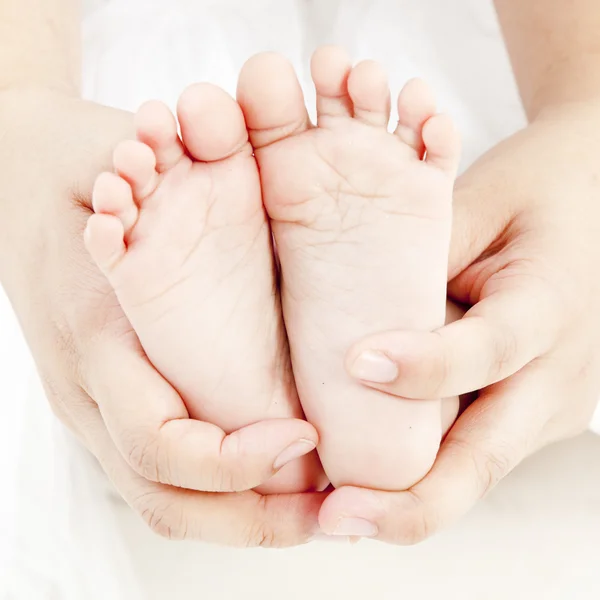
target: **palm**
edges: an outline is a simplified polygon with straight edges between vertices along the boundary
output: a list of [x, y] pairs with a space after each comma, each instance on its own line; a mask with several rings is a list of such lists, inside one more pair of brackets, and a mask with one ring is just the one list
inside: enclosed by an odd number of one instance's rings
[[[29, 143], [33, 146], [28, 171], [35, 174], [24, 188], [18, 164], [6, 172], [15, 179], [3, 182], [17, 197], [12, 204], [23, 208], [15, 218], [15, 231], [30, 231], [33, 239], [41, 240], [48, 237], [42, 233], [50, 230], [54, 234], [42, 249], [38, 244], [20, 245], [26, 249], [20, 256], [29, 271], [35, 269], [37, 277], [31, 280], [45, 282], [28, 291], [33, 302], [27, 303], [29, 315], [20, 315], [25, 328], [33, 330], [30, 338], [35, 344], [68, 347], [81, 343], [76, 332], [81, 329], [99, 331], [115, 325], [123, 336], [131, 330], [110, 287], [83, 248], [83, 231], [91, 206], [91, 190], [95, 176], [109, 165], [112, 149], [117, 142], [131, 134], [132, 123], [130, 114], [80, 100], [49, 95], [45, 98], [34, 97], [31, 102], [45, 103], [43, 111], [34, 106], [23, 106], [24, 117], [30, 120], [33, 113], [39, 121], [35, 128], [39, 135]], [[46, 329], [50, 320], [58, 340], [33, 334]], [[59, 115], [50, 121], [46, 116], [49, 109]], [[53, 356], [54, 352], [40, 351], [39, 356]], [[24, 227], [19, 226], [17, 219], [28, 219]], [[47, 289], [54, 289], [57, 293], [47, 294]], [[18, 147], [9, 143], [2, 147]], [[3, 164], [11, 164], [10, 157]], [[10, 276], [7, 285], [10, 292]], [[45, 306], [40, 313], [39, 305]], [[73, 182], [74, 172], [78, 178]], [[41, 292], [45, 296], [36, 298]]]

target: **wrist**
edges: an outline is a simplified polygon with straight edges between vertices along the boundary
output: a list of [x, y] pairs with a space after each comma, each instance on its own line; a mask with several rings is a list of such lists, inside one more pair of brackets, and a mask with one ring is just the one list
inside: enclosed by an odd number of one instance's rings
[[17, 276], [20, 266], [30, 252], [32, 237], [38, 232], [46, 210], [43, 202], [37, 202], [49, 193], [53, 183], [50, 155], [60, 141], [52, 130], [45, 133], [45, 124], [64, 122], [58, 108], [67, 96], [44, 87], [34, 88], [13, 88], [0, 90], [0, 161], [3, 166], [3, 176], [0, 182], [0, 280], [4, 284]]
[[24, 85], [22, 84], [16, 84], [4, 87], [0, 87], [0, 118], [4, 126], [9, 125], [13, 120], [14, 113], [23, 114], [30, 109], [41, 106], [43, 102], [49, 101], [53, 103], [58, 100], [72, 100], [78, 97], [77, 93], [73, 93], [71, 89], [66, 86], [63, 91], [57, 87], [39, 84]]
[[587, 163], [589, 158], [595, 161], [600, 160], [600, 147], [597, 142], [600, 134], [600, 99], [593, 101], [573, 101], [549, 104], [542, 109], [531, 122], [531, 126], [551, 126], [556, 128], [555, 136], [557, 145], [565, 149], [579, 147], [578, 155], [587, 154], [583, 162]]
[[540, 114], [547, 113], [571, 111], [578, 108], [589, 111], [595, 108], [600, 112], [600, 55], [593, 53], [579, 55], [570, 59], [559, 60], [546, 72], [543, 80], [539, 82], [528, 101], [525, 101], [525, 107], [531, 120], [536, 120]]
[[0, 91], [15, 88], [34, 88], [43, 87], [71, 95], [77, 95], [79, 86], [81, 67], [81, 0], [0, 0]]

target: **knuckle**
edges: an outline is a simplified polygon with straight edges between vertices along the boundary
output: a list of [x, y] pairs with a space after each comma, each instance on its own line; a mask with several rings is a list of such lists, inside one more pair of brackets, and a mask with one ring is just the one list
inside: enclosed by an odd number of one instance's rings
[[518, 338], [516, 332], [511, 328], [498, 326], [492, 333], [493, 352], [491, 361], [488, 370], [488, 385], [494, 383], [508, 375], [513, 373], [514, 369], [513, 365], [518, 355]]
[[188, 529], [184, 510], [180, 503], [172, 502], [163, 492], [151, 492], [138, 497], [134, 504], [134, 506], [152, 532], [168, 540], [183, 540], [188, 538]]
[[395, 538], [399, 544], [411, 546], [416, 545], [430, 538], [438, 529], [437, 520], [434, 513], [431, 512], [418, 494], [408, 489], [403, 499], [406, 504], [403, 507], [403, 514], [407, 515], [407, 519], [401, 523], [401, 525], [396, 532]]
[[260, 529], [259, 546], [265, 548], [273, 548], [278, 547], [281, 545], [278, 540], [278, 537], [273, 529], [267, 525], [263, 524]]
[[513, 461], [508, 451], [501, 450], [493, 452], [482, 452], [480, 461], [477, 462], [480, 466], [479, 473], [482, 484], [482, 496], [484, 496], [496, 486], [513, 468]]
[[247, 462], [242, 462], [243, 453], [241, 450], [239, 436], [233, 434], [223, 438], [219, 451], [215, 458], [207, 467], [206, 479], [209, 491], [222, 492], [235, 492], [247, 490], [254, 486], [248, 483], [250, 473], [252, 470]]
[[269, 496], [258, 496], [257, 499], [257, 518], [253, 519], [245, 528], [241, 541], [244, 547], [249, 548], [257, 547], [270, 548], [280, 547], [285, 545], [273, 526], [268, 520], [260, 518], [260, 515], [266, 515], [270, 514], [269, 505]]
[[472, 463], [475, 475], [475, 481], [478, 491], [478, 496], [481, 498], [488, 494], [517, 464], [516, 453], [511, 444], [496, 442], [493, 449], [483, 448], [479, 448], [458, 440], [453, 440], [448, 442], [457, 447], [462, 453], [466, 453]]
[[41, 371], [39, 375], [42, 386], [45, 392], [46, 397], [53, 412], [61, 421], [65, 418], [68, 413], [68, 410], [66, 406], [66, 395], [59, 390], [54, 378], [50, 376], [47, 372]]
[[238, 492], [247, 490], [255, 486], [248, 484], [247, 486], [248, 474], [241, 464], [239, 465], [234, 461], [218, 458], [208, 467], [206, 475], [206, 480], [208, 489], [205, 491], [222, 492]]
[[[81, 387], [91, 396], [87, 387], [87, 375], [90, 371], [89, 340], [89, 327], [86, 327], [87, 322], [83, 322], [80, 313], [66, 310], [63, 305], [59, 308], [55, 306], [49, 317], [49, 324], [51, 328], [52, 352], [49, 356], [58, 357], [70, 380]], [[71, 306], [77, 303], [71, 298], [72, 290], [65, 290], [64, 295], [67, 299], [67, 306]]]
[[266, 527], [264, 523], [253, 523], [245, 528], [245, 530], [242, 536], [242, 545], [247, 548], [261, 547], [270, 548], [274, 546], [275, 535], [270, 528]]
[[79, 370], [78, 365], [79, 355], [78, 351], [79, 347], [77, 341], [74, 324], [64, 315], [62, 311], [56, 311], [56, 313], [51, 319], [52, 335], [55, 352], [60, 356], [71, 373], [76, 374]]
[[207, 483], [208, 491], [217, 492], [231, 492], [236, 491], [235, 480], [235, 475], [232, 471], [229, 464], [225, 464], [218, 460], [210, 467], [207, 477]]
[[146, 432], [142, 433], [137, 432], [130, 435], [129, 439], [127, 455], [127, 462], [136, 473], [148, 480], [158, 482], [167, 483], [167, 480], [162, 476], [160, 463], [161, 449], [161, 444], [159, 439], [155, 436]]
[[54, 415], [66, 426], [74, 432], [78, 429], [77, 424], [80, 419], [76, 419], [75, 409], [87, 405], [91, 405], [92, 402], [84, 390], [75, 384], [68, 380], [64, 381], [59, 385], [54, 378], [44, 371], [40, 371], [40, 380], [50, 407]]

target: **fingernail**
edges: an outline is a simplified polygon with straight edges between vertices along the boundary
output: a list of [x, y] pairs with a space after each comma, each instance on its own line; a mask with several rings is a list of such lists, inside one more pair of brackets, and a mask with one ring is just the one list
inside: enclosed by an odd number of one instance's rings
[[369, 350], [359, 355], [351, 367], [351, 373], [355, 378], [374, 383], [389, 383], [394, 381], [398, 376], [398, 370], [396, 364], [381, 352]]
[[292, 444], [282, 451], [275, 461], [273, 466], [274, 470], [278, 470], [287, 464], [307, 454], [315, 449], [316, 447], [315, 443], [309, 440], [302, 439]]
[[378, 529], [376, 525], [362, 518], [344, 518], [339, 521], [333, 533], [336, 536], [361, 537], [375, 537], [378, 533]]

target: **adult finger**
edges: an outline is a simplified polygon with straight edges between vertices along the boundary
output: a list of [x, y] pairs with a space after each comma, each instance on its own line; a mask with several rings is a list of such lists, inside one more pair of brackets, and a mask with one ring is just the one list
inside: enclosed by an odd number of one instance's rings
[[149, 481], [132, 470], [114, 445], [97, 407], [91, 401], [78, 403], [76, 419], [80, 424], [80, 434], [88, 448], [97, 458], [119, 493], [125, 500], [145, 521], [154, 532], [169, 539], [189, 539], [241, 547], [265, 546], [270, 547], [284, 547], [305, 543], [318, 532], [317, 516], [324, 494], [305, 494], [262, 496], [252, 491], [240, 493], [206, 493], [176, 488]]
[[432, 332], [415, 332], [401, 331], [380, 333], [360, 341], [351, 348], [346, 358], [346, 367], [350, 375], [367, 385], [397, 396], [416, 399], [450, 397], [478, 390], [511, 376], [532, 360], [548, 351], [553, 345], [561, 329], [563, 319], [555, 296], [542, 280], [523, 276], [508, 280], [494, 292], [481, 300], [460, 320]]
[[[451, 280], [476, 261], [504, 231], [515, 214], [515, 197], [512, 181], [497, 177], [498, 168], [493, 159], [493, 150], [490, 156], [484, 156], [457, 179], [454, 190], [452, 236], [450, 250], [448, 275]], [[482, 201], [482, 198], [489, 198], [492, 192], [497, 201]], [[495, 181], [495, 187], [490, 191], [490, 181]]]
[[433, 468], [423, 480], [405, 492], [383, 492], [347, 487], [336, 490], [324, 501], [319, 518], [323, 532], [330, 534], [375, 537], [380, 540], [398, 544], [412, 544], [423, 540], [460, 518], [537, 446], [537, 441], [555, 406], [546, 400], [558, 391], [555, 383], [534, 363], [512, 378], [485, 391], [482, 396], [466, 410], [448, 434]]
[[110, 338], [96, 343], [89, 353], [85, 375], [86, 391], [96, 402], [115, 444], [128, 464], [137, 474], [151, 481], [194, 490], [221, 492], [246, 490], [253, 488], [271, 478], [285, 464], [313, 450], [318, 442], [317, 433], [311, 425], [301, 419], [278, 419], [256, 423], [228, 435], [216, 426], [189, 418], [183, 402], [177, 393], [154, 369], [138, 347], [119, 339]]

